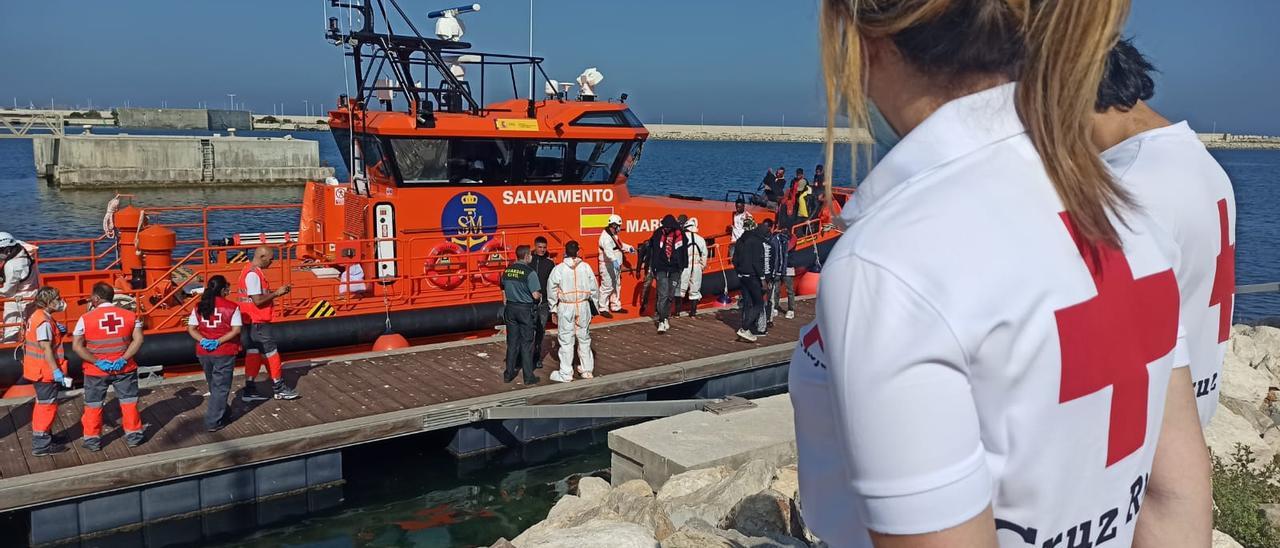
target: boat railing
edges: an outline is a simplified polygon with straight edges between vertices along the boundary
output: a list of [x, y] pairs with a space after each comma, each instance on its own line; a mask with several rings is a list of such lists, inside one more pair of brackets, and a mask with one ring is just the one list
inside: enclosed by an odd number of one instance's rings
[[98, 271], [114, 269], [118, 266], [118, 241], [114, 238], [104, 235], [94, 238], [58, 239], [33, 241], [29, 243], [37, 247], [33, 257], [38, 271], [43, 271], [42, 266], [63, 263], [76, 263], [88, 266], [89, 270]]

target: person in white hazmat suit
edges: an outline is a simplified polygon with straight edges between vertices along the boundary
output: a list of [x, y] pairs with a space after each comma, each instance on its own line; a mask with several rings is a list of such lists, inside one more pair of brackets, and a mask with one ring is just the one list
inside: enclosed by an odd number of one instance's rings
[[694, 316], [702, 296], [700, 289], [704, 270], [707, 264], [708, 250], [706, 241], [699, 233], [697, 218], [689, 218], [683, 226], [690, 237], [691, 243], [687, 248], [689, 256], [688, 265], [681, 273], [678, 292], [678, 298], [687, 300], [689, 307], [689, 316]]
[[32, 253], [34, 247], [16, 239], [6, 232], [0, 232], [0, 299], [4, 299], [3, 314], [0, 324], [5, 324], [0, 334], [0, 342], [12, 342], [17, 341], [28, 311], [33, 305], [33, 299], [39, 287], [39, 277]]
[[607, 306], [609, 312], [617, 312], [622, 311], [621, 298], [620, 276], [624, 253], [634, 253], [635, 249], [631, 246], [621, 242], [618, 235], [622, 227], [623, 219], [617, 213], [609, 216], [607, 226], [599, 237], [600, 289], [599, 304], [603, 307]]
[[559, 359], [559, 369], [549, 375], [550, 380], [557, 382], [569, 382], [573, 380], [573, 355], [576, 341], [579, 364], [577, 371], [583, 379], [591, 379], [594, 366], [589, 329], [592, 318], [592, 306], [599, 307], [601, 303], [597, 295], [598, 289], [595, 274], [587, 263], [579, 257], [580, 243], [570, 240], [564, 247], [565, 259], [550, 272], [547, 291], [549, 305], [558, 327]]

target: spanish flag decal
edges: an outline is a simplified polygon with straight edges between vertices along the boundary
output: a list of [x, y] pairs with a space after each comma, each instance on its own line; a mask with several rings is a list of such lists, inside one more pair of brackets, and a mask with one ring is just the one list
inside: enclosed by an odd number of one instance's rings
[[580, 207], [580, 234], [584, 236], [597, 235], [601, 234], [608, 223], [608, 217], [614, 213], [614, 207]]

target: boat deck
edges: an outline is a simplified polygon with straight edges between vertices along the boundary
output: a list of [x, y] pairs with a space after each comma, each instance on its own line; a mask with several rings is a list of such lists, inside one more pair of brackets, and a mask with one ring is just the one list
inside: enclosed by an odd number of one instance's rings
[[[242, 466], [471, 423], [478, 408], [497, 405], [552, 404], [593, 400], [780, 363], [789, 359], [800, 328], [813, 318], [813, 301], [801, 300], [794, 320], [779, 319], [770, 334], [753, 343], [735, 340], [739, 311], [707, 309], [695, 318], [674, 318], [668, 335], [655, 335], [652, 323], [643, 319], [592, 328], [597, 378], [560, 384], [545, 379], [556, 361], [553, 355], [544, 360], [541, 383], [532, 387], [501, 382], [506, 343], [495, 337], [289, 364], [286, 370], [287, 383], [296, 386], [303, 398], [291, 401], [272, 400], [250, 404], [233, 399], [234, 423], [217, 433], [208, 433], [202, 425], [207, 387], [202, 380], [165, 383], [141, 390], [141, 414], [147, 426], [148, 441], [135, 449], [124, 445], [118, 402], [110, 396], [104, 410], [104, 450], [95, 454], [80, 447], [82, 399], [78, 394], [62, 396], [53, 433], [67, 442], [67, 451], [47, 458], [30, 455], [32, 403], [0, 406], [0, 512]], [[554, 330], [548, 332], [548, 349], [554, 339]]]

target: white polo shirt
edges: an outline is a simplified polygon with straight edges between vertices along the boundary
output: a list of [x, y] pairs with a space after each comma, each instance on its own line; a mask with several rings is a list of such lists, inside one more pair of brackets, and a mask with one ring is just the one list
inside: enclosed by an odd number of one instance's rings
[[1105, 151], [1102, 157], [1139, 201], [1147, 212], [1177, 243], [1181, 255], [1174, 269], [1180, 290], [1182, 323], [1185, 329], [1197, 404], [1202, 425], [1207, 425], [1217, 407], [1221, 373], [1230, 333], [1235, 291], [1234, 262], [1236, 212], [1233, 188], [1228, 176], [1206, 149], [1186, 121], [1138, 134]]
[[1187, 361], [1180, 336], [1177, 287], [1172, 268], [1178, 250], [1142, 213], [1127, 214], [1128, 228], [1117, 222], [1124, 249], [1098, 248], [1102, 275], [1092, 274], [1062, 215], [1063, 208], [1014, 110], [1012, 83], [949, 102], [909, 133], [871, 172], [843, 214], [850, 227], [824, 262], [816, 322], [804, 328], [790, 367], [790, 391], [795, 410], [802, 505], [810, 528], [831, 546], [871, 546], [867, 529], [890, 534], [920, 534], [954, 527], [992, 506], [1001, 547], [1083, 544], [1085, 540], [1129, 546], [1158, 437], [1171, 369]]

